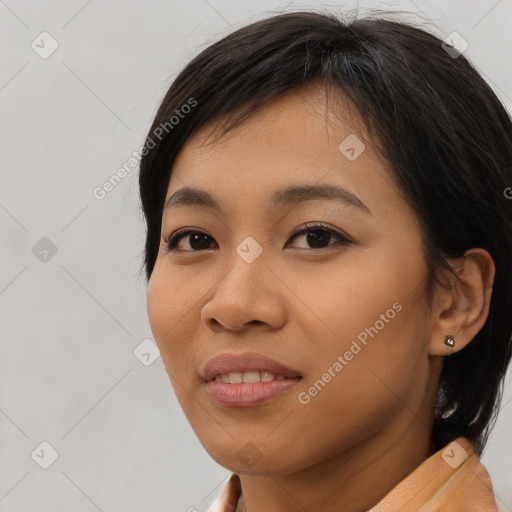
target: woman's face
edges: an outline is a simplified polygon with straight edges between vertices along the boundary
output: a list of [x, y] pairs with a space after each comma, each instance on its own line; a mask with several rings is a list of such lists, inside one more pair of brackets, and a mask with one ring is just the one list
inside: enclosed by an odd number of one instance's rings
[[[311, 91], [306, 95], [293, 93], [274, 101], [214, 145], [201, 147], [207, 127], [188, 140], [175, 161], [166, 198], [187, 186], [213, 197], [219, 208], [193, 201], [177, 201], [162, 214], [162, 242], [147, 292], [149, 322], [172, 384], [184, 412], [203, 446], [219, 464], [239, 474], [288, 474], [322, 462], [375, 436], [395, 440], [415, 421], [427, 432], [422, 416], [434, 376], [428, 352], [429, 322], [422, 239], [416, 216], [400, 194], [389, 167], [378, 158], [369, 142], [364, 149], [354, 129], [340, 121], [327, 124], [323, 92]], [[301, 378], [282, 384], [284, 391], [260, 403], [216, 401], [201, 374], [210, 358], [227, 353], [237, 355], [249, 353], [262, 354], [295, 371]], [[345, 194], [326, 193], [285, 194], [282, 201], [273, 202], [274, 195], [287, 188], [306, 186], [345, 189]], [[163, 238], [177, 230], [201, 232], [202, 236], [184, 235], [174, 242], [174, 250], [168, 251]], [[217, 384], [217, 389], [233, 386], [270, 386], [248, 384]], [[297, 235], [307, 222], [311, 231]]]

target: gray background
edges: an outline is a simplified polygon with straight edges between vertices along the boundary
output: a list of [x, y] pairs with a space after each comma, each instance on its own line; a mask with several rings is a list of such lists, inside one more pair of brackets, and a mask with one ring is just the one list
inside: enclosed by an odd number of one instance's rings
[[[330, 6], [322, 3], [217, 0], [161, 1], [34, 1], [0, 0], [0, 106], [1, 110], [0, 265], [1, 358], [0, 365], [0, 507], [3, 512], [53, 511], [186, 511], [191, 507], [204, 512], [230, 473], [212, 461], [195, 436], [178, 405], [159, 356], [146, 366], [157, 354], [138, 345], [152, 337], [146, 314], [144, 279], [139, 275], [144, 237], [137, 192], [137, 166], [101, 201], [92, 194], [141, 147], [157, 107], [174, 76], [193, 55], [228, 32], [273, 12]], [[444, 37], [456, 30], [470, 43], [465, 52], [512, 112], [512, 29], [512, 0], [452, 1], [417, 1], [389, 2], [336, 2], [337, 7], [373, 7], [405, 9], [430, 19]], [[500, 510], [512, 510], [512, 440], [507, 434], [512, 427], [512, 396], [509, 378], [499, 420], [482, 459], [493, 479]], [[59, 46], [52, 55], [41, 58], [53, 42], [43, 32], [47, 31]], [[59, 455], [47, 470], [40, 467], [51, 462], [52, 453], [45, 440]]]

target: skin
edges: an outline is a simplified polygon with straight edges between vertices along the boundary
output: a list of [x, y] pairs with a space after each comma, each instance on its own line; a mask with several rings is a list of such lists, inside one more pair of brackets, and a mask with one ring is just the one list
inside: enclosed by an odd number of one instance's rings
[[[313, 87], [274, 99], [242, 125], [214, 144], [204, 145], [217, 123], [211, 123], [186, 142], [173, 166], [166, 198], [185, 186], [206, 190], [222, 202], [222, 213], [200, 205], [177, 205], [162, 215], [162, 245], [147, 290], [148, 319], [177, 398], [202, 445], [217, 463], [240, 475], [245, 503], [238, 510], [276, 512], [312, 510], [355, 512], [369, 510], [417, 466], [435, 452], [430, 443], [434, 400], [444, 357], [466, 346], [482, 327], [488, 313], [494, 266], [489, 254], [481, 249], [470, 250], [464, 259], [451, 261], [459, 272], [459, 282], [446, 272], [445, 287], [436, 287], [432, 304], [426, 300], [426, 267], [419, 221], [395, 183], [391, 167], [379, 157], [364, 132], [354, 130], [358, 120], [350, 117], [348, 104], [341, 103], [344, 121], [327, 110], [323, 88]], [[199, 373], [209, 359], [223, 352], [240, 352], [257, 351], [299, 371], [303, 378], [292, 390], [264, 404], [243, 409], [218, 406], [206, 391]], [[336, 184], [351, 191], [369, 208], [370, 213], [349, 204], [323, 199], [304, 201], [270, 209], [269, 198], [276, 189], [304, 183]], [[306, 405], [298, 401], [298, 393], [307, 391], [349, 349], [359, 333], [372, 326], [397, 302], [403, 307], [361, 349]], [[351, 241], [342, 246], [326, 233], [323, 245], [311, 246], [305, 234], [289, 238], [290, 232], [308, 222], [324, 222]], [[181, 251], [167, 252], [163, 237], [180, 228], [196, 229], [210, 236], [198, 249], [187, 235], [177, 243]], [[354, 132], [367, 148], [352, 162], [337, 149], [341, 141]], [[235, 252], [238, 245], [251, 235], [264, 250], [253, 263], [248, 263]], [[261, 456], [252, 466], [236, 454], [243, 448]], [[456, 345], [452, 350], [442, 342], [447, 334], [455, 335]]]

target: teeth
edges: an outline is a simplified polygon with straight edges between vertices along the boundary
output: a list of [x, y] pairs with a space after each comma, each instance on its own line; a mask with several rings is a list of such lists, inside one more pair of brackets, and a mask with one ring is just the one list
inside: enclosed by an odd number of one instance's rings
[[229, 373], [229, 383], [242, 383], [243, 381], [243, 374], [239, 373]]
[[275, 380], [283, 380], [287, 378], [283, 375], [276, 375], [266, 371], [258, 372], [260, 371], [249, 371], [241, 373], [233, 373], [217, 375], [215, 379], [216, 382], [225, 383], [246, 383], [267, 382]]
[[[238, 377], [240, 375], [242, 379], [243, 377], [243, 382], [249, 383], [253, 383], [260, 382], [260, 373], [257, 371], [253, 371], [249, 372], [244, 372], [242, 376], [242, 374], [232, 374]], [[230, 375], [230, 383], [231, 381], [231, 373]]]
[[261, 372], [261, 380], [262, 382], [266, 382], [271, 381], [275, 379], [277, 380], [277, 378], [274, 374], [267, 372]]

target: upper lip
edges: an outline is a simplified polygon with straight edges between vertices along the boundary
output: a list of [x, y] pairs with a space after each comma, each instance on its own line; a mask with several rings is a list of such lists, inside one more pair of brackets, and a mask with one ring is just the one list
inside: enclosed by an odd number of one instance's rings
[[239, 354], [231, 353], [223, 353], [216, 356], [209, 360], [200, 373], [205, 382], [212, 380], [218, 375], [232, 373], [241, 373], [249, 371], [266, 371], [270, 373], [283, 375], [287, 377], [301, 377], [299, 372], [284, 365], [266, 356], [252, 352]]

